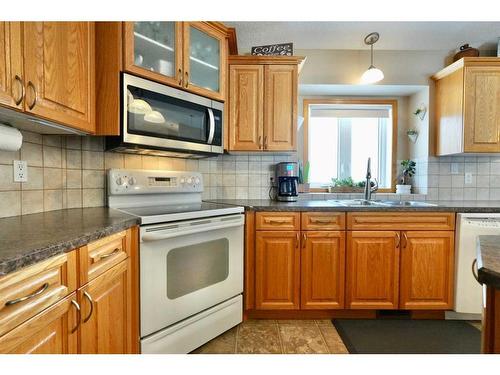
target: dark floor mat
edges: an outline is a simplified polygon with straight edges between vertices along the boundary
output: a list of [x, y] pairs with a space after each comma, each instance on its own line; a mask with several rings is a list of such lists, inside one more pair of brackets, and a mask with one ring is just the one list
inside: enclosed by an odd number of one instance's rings
[[466, 321], [450, 320], [420, 320], [398, 319], [374, 319], [370, 320], [344, 319], [333, 319], [333, 323], [350, 353], [367, 354], [480, 354], [481, 332]]

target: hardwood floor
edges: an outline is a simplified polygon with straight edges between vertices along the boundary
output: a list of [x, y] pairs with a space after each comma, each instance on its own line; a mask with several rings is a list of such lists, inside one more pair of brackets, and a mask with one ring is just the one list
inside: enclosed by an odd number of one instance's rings
[[347, 350], [341, 339], [330, 320], [248, 320], [210, 341], [192, 352], [192, 354], [348, 354]]

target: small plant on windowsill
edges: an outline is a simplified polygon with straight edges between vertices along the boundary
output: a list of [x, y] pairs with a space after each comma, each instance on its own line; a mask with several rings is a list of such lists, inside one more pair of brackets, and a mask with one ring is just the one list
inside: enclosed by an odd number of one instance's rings
[[363, 190], [364, 183], [362, 182], [355, 183], [351, 177], [345, 178], [332, 178], [332, 184], [328, 188], [329, 193], [345, 193], [358, 192], [362, 192]]
[[416, 163], [411, 160], [401, 160], [402, 173], [400, 179], [400, 184], [396, 184], [396, 194], [411, 194], [411, 178], [415, 175], [416, 171]]
[[298, 192], [301, 193], [308, 193], [310, 189], [309, 177], [310, 165], [309, 161], [307, 161], [304, 167], [302, 163], [303, 162], [299, 162], [299, 181]]

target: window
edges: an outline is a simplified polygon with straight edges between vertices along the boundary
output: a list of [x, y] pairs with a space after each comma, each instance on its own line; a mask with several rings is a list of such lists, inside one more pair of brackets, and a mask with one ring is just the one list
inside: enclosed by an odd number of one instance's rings
[[380, 188], [389, 191], [393, 189], [394, 173], [394, 162], [393, 158], [396, 148], [396, 130], [397, 102], [393, 100], [353, 100], [349, 99], [313, 100], [305, 99], [304, 104], [304, 115], [305, 119], [304, 132], [306, 141], [304, 159], [310, 163], [310, 183], [313, 188], [323, 188], [331, 184], [332, 178], [346, 178], [350, 177], [356, 182], [364, 181], [366, 174], [367, 159], [371, 157], [371, 166], [372, 178], [376, 178]]

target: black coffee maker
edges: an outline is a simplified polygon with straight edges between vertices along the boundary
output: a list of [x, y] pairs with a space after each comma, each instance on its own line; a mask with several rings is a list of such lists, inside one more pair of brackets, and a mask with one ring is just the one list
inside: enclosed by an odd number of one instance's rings
[[276, 199], [279, 201], [283, 201], [292, 202], [297, 201], [298, 193], [298, 164], [295, 162], [281, 162], [276, 165], [276, 174], [277, 186]]

